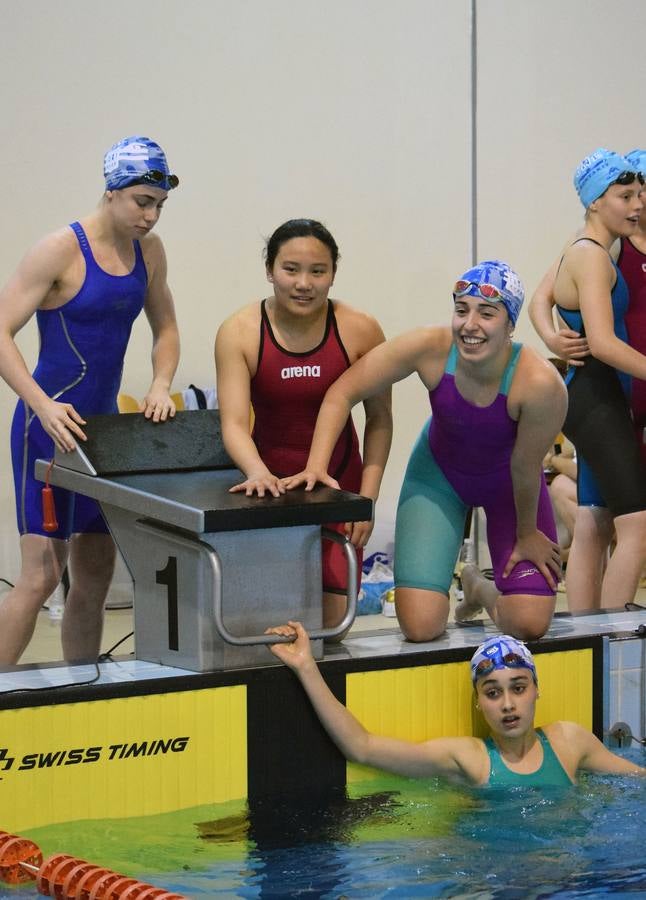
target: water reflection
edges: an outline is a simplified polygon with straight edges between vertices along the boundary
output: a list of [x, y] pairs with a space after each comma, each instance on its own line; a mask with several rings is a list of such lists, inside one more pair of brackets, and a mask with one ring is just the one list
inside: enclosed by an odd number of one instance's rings
[[339, 891], [351, 874], [338, 850], [355, 839], [356, 828], [371, 825], [378, 827], [395, 822], [401, 804], [398, 792], [394, 790], [353, 798], [341, 791], [290, 798], [258, 800], [249, 805], [245, 814], [196, 824], [202, 841], [219, 843], [248, 840], [247, 875], [249, 884], [259, 891], [253, 895], [260, 897], [297, 896], [301, 892], [312, 898], [339, 896]]
[[[477, 897], [509, 900], [544, 897], [566, 898], [621, 892], [627, 896], [646, 896], [646, 866], [643, 848], [646, 779], [600, 776], [585, 778], [580, 785], [558, 791], [530, 789], [494, 790], [459, 789], [435, 780], [422, 782], [385, 777], [347, 787], [349, 792], [257, 802], [248, 808], [240, 801], [136, 819], [71, 823], [34, 830], [30, 835], [46, 853], [69, 852], [193, 898], [279, 898], [296, 897], [365, 900], [387, 897]], [[34, 888], [11, 889], [11, 900], [35, 899]], [[636, 748], [621, 754], [644, 765], [646, 751]]]
[[[366, 796], [319, 798], [309, 806], [300, 803], [258, 804], [249, 810], [246, 825], [241, 817], [233, 833], [246, 836], [249, 843], [244, 883], [234, 896], [267, 898], [308, 896], [316, 898], [439, 897], [474, 896], [495, 898], [570, 897], [593, 894], [594, 884], [600, 892], [630, 892], [633, 897], [646, 890], [646, 868], [643, 855], [643, 814], [646, 790], [644, 780], [592, 777], [575, 787], [552, 791], [539, 790], [483, 791], [458, 790], [436, 783], [400, 782], [400, 789], [381, 790]], [[210, 823], [210, 835], [202, 833], [203, 840], [231, 833], [232, 822]], [[632, 758], [644, 760], [643, 751], [633, 752]]]

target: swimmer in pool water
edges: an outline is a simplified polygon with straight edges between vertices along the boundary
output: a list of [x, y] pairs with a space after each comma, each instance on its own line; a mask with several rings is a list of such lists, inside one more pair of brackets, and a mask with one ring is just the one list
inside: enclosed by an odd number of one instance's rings
[[299, 622], [290, 623], [268, 629], [266, 633], [294, 637], [294, 642], [270, 645], [271, 652], [296, 673], [326, 731], [347, 759], [407, 777], [446, 776], [477, 786], [566, 786], [575, 782], [578, 771], [646, 776], [646, 769], [609, 751], [591, 732], [574, 722], [560, 721], [535, 729], [534, 722], [538, 685], [535, 664], [531, 653], [524, 644], [507, 635], [492, 636], [477, 648], [470, 663], [476, 702], [492, 734], [485, 740], [471, 736], [439, 738], [418, 743], [369, 733], [347, 708], [336, 699], [326, 684], [312, 655], [308, 634]]

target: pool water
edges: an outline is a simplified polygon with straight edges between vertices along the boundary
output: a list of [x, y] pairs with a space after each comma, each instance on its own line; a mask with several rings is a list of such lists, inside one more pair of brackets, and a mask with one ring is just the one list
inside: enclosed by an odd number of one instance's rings
[[[646, 897], [646, 779], [594, 776], [569, 789], [469, 790], [432, 780], [423, 782], [385, 777], [350, 787], [347, 795], [310, 798], [306, 806], [289, 797], [282, 802], [257, 803], [251, 810], [241, 803], [212, 805], [160, 816], [118, 821], [97, 820], [38, 829], [28, 833], [48, 855], [55, 852], [70, 853], [192, 898], [367, 898], [398, 897], [558, 898], [597, 897], [620, 893], [623, 898]], [[39, 897], [33, 885], [0, 889], [0, 897], [21, 900]], [[621, 754], [645, 765], [646, 751], [638, 747]]]

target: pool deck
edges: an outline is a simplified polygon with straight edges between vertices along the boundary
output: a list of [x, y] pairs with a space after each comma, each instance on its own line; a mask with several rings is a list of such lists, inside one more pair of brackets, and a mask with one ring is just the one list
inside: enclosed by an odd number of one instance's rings
[[[354, 627], [348, 637], [340, 644], [326, 648], [325, 661], [375, 659], [416, 654], [477, 647], [487, 636], [496, 633], [496, 628], [489, 619], [478, 619], [465, 625], [449, 624], [446, 633], [432, 642], [414, 643], [405, 641], [395, 621], [379, 616], [374, 616]], [[544, 640], [556, 641], [593, 636], [608, 636], [615, 639], [639, 636], [643, 637], [646, 630], [646, 610], [625, 611], [611, 610], [588, 614], [572, 615], [568, 613], [557, 613]], [[49, 689], [91, 680], [97, 674], [94, 665], [70, 666], [63, 663], [46, 662], [21, 665], [0, 672], [0, 693]], [[172, 678], [195, 678], [195, 674], [187, 670], [143, 661], [124, 656], [100, 664], [100, 676], [95, 683], [103, 685]], [[392, 627], [383, 627], [382, 623], [393, 621]]]

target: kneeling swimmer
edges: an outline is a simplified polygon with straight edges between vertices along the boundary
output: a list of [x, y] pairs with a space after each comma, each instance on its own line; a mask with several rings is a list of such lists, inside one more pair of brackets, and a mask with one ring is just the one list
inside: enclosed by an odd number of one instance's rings
[[496, 583], [487, 582], [478, 570], [468, 572], [463, 582], [465, 597], [455, 613], [459, 621], [473, 618], [484, 606], [498, 629], [525, 641], [540, 638], [550, 626], [560, 574], [560, 557], [555, 523], [542, 468], [543, 459], [561, 428], [566, 411], [567, 393], [558, 372], [532, 349], [511, 340], [525, 294], [520, 278], [506, 262], [488, 259], [462, 273], [453, 285], [451, 326], [421, 326], [373, 348], [345, 371], [328, 390], [319, 412], [306, 469], [284, 482], [288, 489], [304, 484], [309, 491], [317, 481], [336, 487], [328, 468], [334, 444], [353, 406], [415, 372], [428, 392], [432, 414], [412, 450], [401, 490], [395, 526], [395, 608], [400, 627], [408, 641], [431, 641], [445, 631], [449, 612], [449, 590], [470, 507], [481, 507], [486, 513], [488, 542]]

